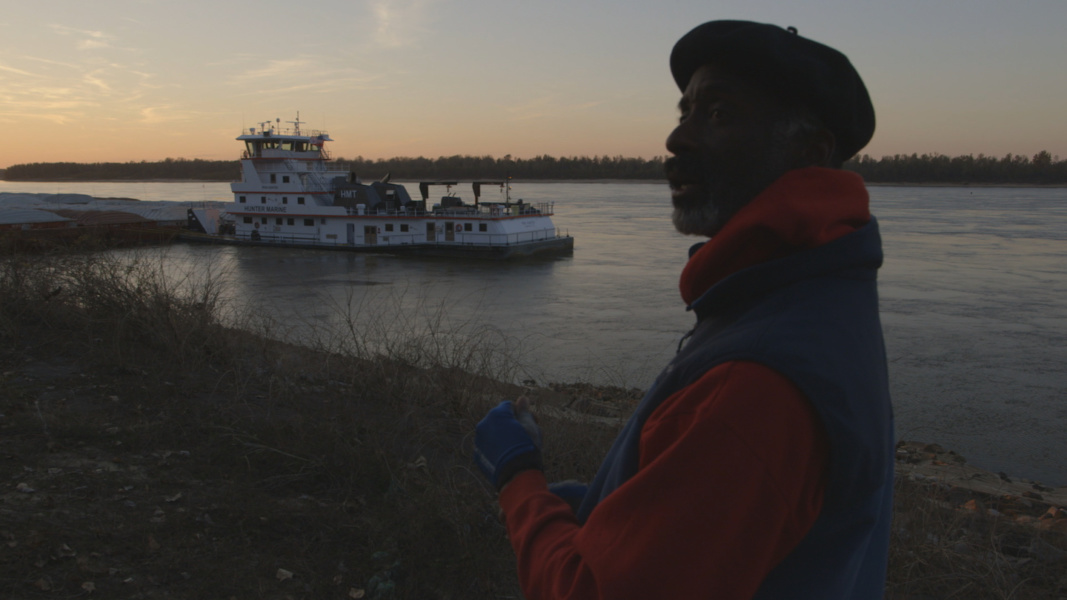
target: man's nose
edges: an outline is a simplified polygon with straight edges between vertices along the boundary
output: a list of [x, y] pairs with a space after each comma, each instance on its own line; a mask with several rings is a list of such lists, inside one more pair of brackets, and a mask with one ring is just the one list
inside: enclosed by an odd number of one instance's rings
[[666, 141], [666, 149], [673, 154], [694, 151], [696, 147], [695, 141], [696, 137], [695, 132], [695, 116], [691, 114], [684, 117], [669, 135]]

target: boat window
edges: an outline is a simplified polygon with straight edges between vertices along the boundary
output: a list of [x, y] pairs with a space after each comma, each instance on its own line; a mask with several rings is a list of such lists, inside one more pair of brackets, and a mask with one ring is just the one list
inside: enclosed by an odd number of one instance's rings
[[266, 202], [266, 198], [265, 196], [261, 196], [261, 204], [265, 204]]
[[385, 226], [385, 231], [387, 232], [391, 232], [395, 229], [392, 223], [387, 223]]
[[261, 217], [261, 222], [262, 224], [266, 224], [267, 222], [267, 218], [265, 217]]
[[276, 218], [276, 225], [282, 225], [283, 220], [279, 217], [280, 218]]
[[480, 223], [479, 226], [479, 231], [482, 232], [486, 232], [487, 230], [487, 224], [483, 223]]
[[272, 173], [271, 175], [270, 173], [270, 182], [272, 183], [276, 183], [276, 174]]
[[239, 198], [239, 202], [242, 203], [246, 203], [246, 197], [244, 196], [240, 196]]
[[256, 142], [246, 140], [246, 151], [249, 156], [259, 156], [259, 146]]
[[287, 201], [287, 197], [282, 197], [282, 202], [283, 204], [287, 204], [288, 200]]
[[287, 224], [290, 225], [294, 225], [294, 218], [288, 218], [287, 220]]
[[304, 197], [298, 197], [297, 200], [298, 204], [305, 204], [305, 202]]
[[284, 183], [288, 183], [290, 182], [290, 178], [288, 175], [284, 175], [282, 178], [282, 182]]
[[314, 226], [314, 219], [304, 219], [304, 225], [307, 226]]
[[324, 225], [326, 224], [326, 220], [325, 218], [321, 218], [320, 220], [320, 224]]
[[401, 224], [400, 227], [400, 231], [403, 232], [408, 232], [409, 230], [408, 224]]
[[244, 217], [243, 218], [243, 222], [247, 224], [253, 223], [252, 222], [252, 217], [248, 216]]
[[465, 223], [464, 226], [464, 230], [467, 231], [472, 231], [472, 224], [470, 223]]

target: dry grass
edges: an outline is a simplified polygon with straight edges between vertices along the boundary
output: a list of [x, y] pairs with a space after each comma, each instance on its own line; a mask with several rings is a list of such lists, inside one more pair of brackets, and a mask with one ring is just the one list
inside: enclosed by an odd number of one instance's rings
[[1067, 519], [1033, 519], [1019, 511], [1041, 514], [1048, 507], [1016, 497], [991, 497], [929, 481], [916, 482], [906, 477], [897, 478], [887, 598], [904, 600], [951, 599], [1026, 600], [1067, 598]]
[[[496, 516], [495, 500], [469, 462], [473, 424], [501, 397], [514, 397], [523, 390], [504, 382], [516, 379], [514, 342], [472, 319], [458, 320], [436, 307], [366, 318], [379, 304], [353, 297], [338, 309], [346, 326], [298, 346], [281, 340], [276, 327], [236, 310], [222, 298], [218, 277], [192, 278], [170, 272], [157, 260], [117, 260], [106, 254], [39, 255], [29, 258], [9, 254], [0, 260], [0, 574], [0, 597], [220, 598], [519, 598], [512, 554]], [[1038, 530], [962, 509], [958, 492], [903, 479], [899, 484], [888, 597], [893, 599], [960, 598], [1054, 598], [1067, 596], [1063, 533]], [[574, 384], [535, 390], [546, 438], [549, 477], [589, 479], [639, 392]]]
[[[177, 280], [154, 263], [117, 261], [102, 255], [8, 257], [0, 268], [0, 329], [3, 371], [0, 532], [8, 546], [0, 562], [0, 597], [68, 597], [92, 587], [100, 597], [345, 598], [354, 589], [369, 597], [450, 598], [516, 597], [512, 559], [489, 492], [472, 470], [468, 437], [477, 418], [502, 394], [515, 392], [483, 372], [492, 364], [467, 336], [451, 347], [443, 328], [422, 333], [428, 349], [413, 356], [410, 346], [378, 345], [391, 351], [384, 357], [292, 346], [221, 325], [216, 283]], [[228, 318], [256, 328], [249, 318], [230, 314]]]

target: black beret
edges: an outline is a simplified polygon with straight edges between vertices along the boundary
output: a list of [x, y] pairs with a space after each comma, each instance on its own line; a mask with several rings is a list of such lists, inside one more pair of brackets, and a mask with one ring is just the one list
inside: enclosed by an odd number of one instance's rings
[[844, 162], [870, 142], [875, 126], [875, 115], [868, 93], [859, 75], [844, 54], [832, 48], [798, 35], [793, 27], [788, 30], [774, 25], [742, 21], [719, 20], [702, 24], [683, 36], [673, 48], [670, 59], [671, 71], [678, 86], [684, 92], [694, 72], [705, 64], [714, 63], [746, 79], [789, 105], [800, 105], [814, 112], [835, 136], [838, 156]]

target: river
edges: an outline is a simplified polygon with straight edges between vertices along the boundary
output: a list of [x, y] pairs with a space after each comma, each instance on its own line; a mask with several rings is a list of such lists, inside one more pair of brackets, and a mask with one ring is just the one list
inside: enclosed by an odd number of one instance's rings
[[[644, 388], [655, 376], [693, 322], [677, 293], [677, 279], [688, 247], [696, 240], [676, 234], [669, 223], [669, 201], [665, 185], [634, 183], [514, 183], [511, 195], [531, 202], [555, 201], [557, 226], [576, 238], [573, 257], [506, 264], [322, 251], [174, 245], [165, 254], [175, 267], [222, 272], [228, 294], [294, 337], [319, 337], [345, 330], [349, 319], [363, 332], [378, 327], [437, 329], [481, 337], [521, 380], [590, 382]], [[879, 218], [887, 261], [879, 274], [881, 305], [899, 439], [934, 441], [960, 453], [977, 466], [1062, 486], [1067, 480], [1067, 188], [871, 187], [872, 212]], [[66, 192], [167, 201], [229, 200], [227, 183], [34, 183], [0, 182], [0, 192]]]

